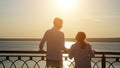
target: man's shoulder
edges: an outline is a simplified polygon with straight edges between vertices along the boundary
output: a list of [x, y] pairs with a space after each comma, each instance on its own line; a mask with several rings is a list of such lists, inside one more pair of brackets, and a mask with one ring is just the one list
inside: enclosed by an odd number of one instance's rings
[[47, 31], [46, 29], [46, 33], [50, 32], [52, 29], [48, 29]]
[[61, 34], [65, 34], [61, 31], [60, 32]]
[[64, 32], [57, 30], [53, 29], [49, 29], [45, 32], [48, 33], [58, 33], [64, 35]]

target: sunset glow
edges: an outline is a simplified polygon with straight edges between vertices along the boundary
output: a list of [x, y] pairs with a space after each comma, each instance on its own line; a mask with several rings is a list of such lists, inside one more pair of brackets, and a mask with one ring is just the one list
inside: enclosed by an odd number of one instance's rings
[[58, 9], [59, 8], [61, 8], [61, 10], [65, 10], [72, 9], [75, 5], [75, 0], [57, 0]]
[[64, 34], [66, 39], [67, 38], [74, 38], [74, 37], [78, 31], [84, 31], [87, 35], [88, 38], [105, 38], [120, 37], [120, 26], [119, 28], [120, 22], [120, 4], [119, 6], [120, 0], [1, 0], [0, 3], [0, 38], [42, 38], [43, 34], [44, 36], [45, 31], [53, 27], [53, 21], [54, 17], [59, 17], [63, 19], [63, 27], [61, 30]]

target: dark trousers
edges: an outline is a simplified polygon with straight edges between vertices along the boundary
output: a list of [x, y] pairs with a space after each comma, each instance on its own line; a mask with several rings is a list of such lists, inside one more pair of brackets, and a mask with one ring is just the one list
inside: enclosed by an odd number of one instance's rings
[[48, 60], [46, 61], [47, 67], [48, 68], [63, 68], [63, 61], [61, 60]]

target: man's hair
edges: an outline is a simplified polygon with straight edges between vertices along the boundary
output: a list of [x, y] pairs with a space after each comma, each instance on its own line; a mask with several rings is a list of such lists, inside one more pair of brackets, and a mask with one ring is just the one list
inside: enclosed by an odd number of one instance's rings
[[54, 17], [54, 25], [61, 24], [62, 24], [63, 20], [60, 18], [56, 17], [55, 19]]

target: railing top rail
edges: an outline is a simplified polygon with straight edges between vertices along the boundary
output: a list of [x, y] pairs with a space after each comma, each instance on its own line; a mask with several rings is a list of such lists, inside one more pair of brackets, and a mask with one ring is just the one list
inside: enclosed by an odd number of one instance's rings
[[120, 52], [95, 52], [95, 54], [100, 54], [111, 55], [120, 55]]
[[[2, 50], [1, 49], [0, 54], [6, 53], [5, 54], [10, 53], [14, 54], [12, 53], [23, 54], [45, 54], [47, 52], [45, 51], [22, 51], [10, 50]], [[99, 54], [112, 55], [120, 55], [120, 52], [95, 52], [95, 54]], [[69, 53], [67, 52], [62, 52], [65, 53]]]
[[18, 51], [12, 50], [14, 51], [10, 50], [9, 51], [7, 50], [8, 51], [2, 50], [4, 51], [0, 51], [0, 55], [2, 53], [13, 53], [22, 54], [20, 53], [25, 54], [42, 54], [47, 52], [44, 51]]

